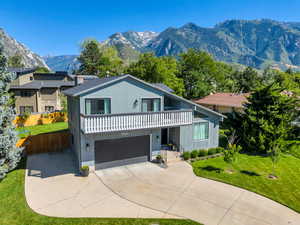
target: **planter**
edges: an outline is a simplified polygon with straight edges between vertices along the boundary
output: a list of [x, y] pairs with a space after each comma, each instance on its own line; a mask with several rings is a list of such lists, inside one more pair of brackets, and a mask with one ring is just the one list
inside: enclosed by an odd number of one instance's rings
[[84, 166], [80, 169], [82, 170], [80, 171], [82, 176], [85, 177], [87, 177], [89, 174], [89, 167], [88, 166]]

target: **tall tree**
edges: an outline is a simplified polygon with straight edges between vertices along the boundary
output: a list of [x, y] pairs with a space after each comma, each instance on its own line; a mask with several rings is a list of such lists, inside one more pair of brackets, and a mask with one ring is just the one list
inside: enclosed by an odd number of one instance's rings
[[17, 54], [8, 58], [8, 65], [9, 67], [18, 68], [23, 68], [25, 67], [22, 61], [23, 61], [22, 58], [22, 56]]
[[15, 111], [13, 105], [13, 100], [8, 91], [10, 82], [15, 78], [14, 74], [8, 72], [6, 66], [7, 65], [5, 57], [1, 54], [2, 50], [0, 47], [0, 84], [1, 82], [0, 89], [0, 180], [4, 178], [7, 172], [8, 172], [15, 168], [20, 160], [22, 149], [15, 146], [18, 140], [17, 134], [15, 130], [15, 127], [12, 122], [15, 118]]
[[236, 133], [239, 137], [239, 140], [245, 150], [264, 153], [268, 153], [272, 156], [277, 156], [279, 151], [292, 144], [291, 136], [295, 128], [292, 122], [296, 120], [300, 116], [299, 107], [300, 107], [298, 95], [289, 93], [284, 87], [280, 87], [279, 83], [275, 83], [270, 85], [259, 88], [252, 93], [248, 99], [248, 102], [245, 106], [244, 113], [238, 114], [233, 123]]
[[100, 77], [104, 77], [107, 75], [119, 75], [123, 69], [122, 64], [122, 60], [120, 59], [116, 50], [114, 47], [109, 47], [101, 46], [99, 42], [95, 40], [88, 39], [83, 42], [82, 46], [82, 50], [80, 55], [78, 58], [81, 64], [78, 73], [80, 74], [93, 75], [97, 75]]
[[50, 73], [50, 70], [48, 68], [44, 67], [37, 67], [35, 71], [37, 73]]
[[141, 54], [137, 62], [131, 63], [127, 69], [126, 68], [126, 72], [141, 79], [151, 83], [163, 83], [173, 89], [175, 93], [182, 96], [184, 92], [184, 87], [183, 80], [177, 77], [176, 75], [178, 72], [176, 59], [172, 57], [157, 57], [152, 53], [145, 53]]
[[256, 89], [261, 83], [261, 78], [257, 72], [252, 68], [250, 67], [248, 67], [242, 71], [237, 71], [234, 76], [236, 84], [235, 84], [237, 93], [238, 92], [245, 93], [247, 93]]
[[201, 51], [193, 49], [189, 49], [188, 51], [179, 55], [179, 72], [178, 76], [184, 80], [185, 89], [186, 89], [185, 97], [190, 98], [196, 98], [203, 97], [207, 95], [216, 90], [217, 83], [219, 82], [220, 76], [218, 72], [218, 68], [214, 60], [208, 53]]

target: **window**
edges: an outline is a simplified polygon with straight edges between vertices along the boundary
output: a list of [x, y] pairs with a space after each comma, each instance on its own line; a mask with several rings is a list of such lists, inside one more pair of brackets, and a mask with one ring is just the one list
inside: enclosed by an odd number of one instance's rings
[[28, 113], [32, 113], [33, 111], [33, 106], [20, 106], [20, 114]]
[[86, 99], [85, 102], [85, 111], [87, 115], [102, 114], [110, 114], [111, 112], [111, 103], [110, 99]]
[[23, 97], [31, 97], [32, 93], [31, 91], [27, 90], [21, 90], [20, 94], [22, 98]]
[[161, 111], [161, 102], [159, 98], [154, 98], [152, 99], [142, 99], [142, 112], [157, 112]]
[[193, 139], [196, 140], [204, 140], [209, 138], [209, 123], [207, 122], [201, 122], [199, 123], [195, 123], [193, 127]]
[[50, 112], [54, 111], [54, 106], [45, 106], [45, 112]]

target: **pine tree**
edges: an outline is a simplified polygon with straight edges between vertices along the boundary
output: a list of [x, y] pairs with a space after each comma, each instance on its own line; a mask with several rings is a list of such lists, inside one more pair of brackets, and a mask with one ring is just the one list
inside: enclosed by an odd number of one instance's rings
[[299, 100], [296, 94], [290, 95], [288, 91], [284, 88], [279, 86], [277, 83], [273, 83], [273, 84], [260, 88], [253, 92], [248, 99], [248, 102], [245, 106], [245, 112], [236, 116], [234, 124], [236, 132], [239, 136], [239, 140], [245, 150], [250, 151], [264, 153], [264, 154], [269, 153], [270, 156], [279, 156], [278, 151], [283, 150], [286, 145], [291, 143], [290, 135], [294, 129], [293, 123], [299, 116]]
[[15, 130], [15, 127], [12, 122], [16, 116], [15, 111], [13, 107], [13, 100], [8, 92], [9, 87], [9, 83], [15, 78], [14, 74], [7, 72], [6, 65], [6, 59], [1, 53], [2, 51], [0, 47], [0, 180], [4, 178], [7, 173], [16, 167], [21, 157], [22, 148], [15, 147], [18, 140], [17, 134]]

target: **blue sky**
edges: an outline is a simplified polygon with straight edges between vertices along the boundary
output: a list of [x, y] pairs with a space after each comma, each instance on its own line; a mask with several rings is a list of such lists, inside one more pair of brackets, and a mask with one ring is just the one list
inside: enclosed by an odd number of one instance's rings
[[72, 0], [1, 0], [0, 9], [0, 27], [4, 28], [10, 35], [26, 45], [35, 52], [42, 55], [78, 54], [80, 42], [86, 38], [95, 38], [99, 40], [104, 40], [110, 35], [116, 32], [120, 32], [130, 30], [142, 31], [146, 30], [161, 31], [170, 26], [177, 27], [181, 26], [188, 22], [193, 22], [201, 26], [210, 27], [227, 19], [253, 19], [268, 18], [283, 21], [300, 21], [300, 0], [149, 0], [145, 1], [141, 0]]

